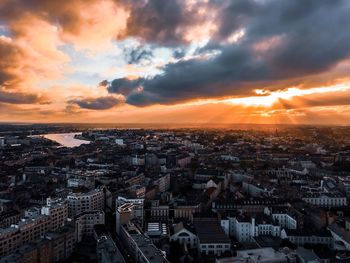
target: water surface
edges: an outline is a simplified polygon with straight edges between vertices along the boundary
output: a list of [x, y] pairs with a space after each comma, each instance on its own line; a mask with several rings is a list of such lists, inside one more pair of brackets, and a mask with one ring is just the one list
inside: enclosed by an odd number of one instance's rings
[[75, 147], [79, 146], [83, 144], [89, 144], [90, 142], [91, 141], [83, 140], [82, 140], [74, 138], [75, 135], [81, 135], [81, 133], [62, 133], [58, 134], [46, 134], [42, 136], [50, 140], [55, 141], [63, 146], [68, 147]]

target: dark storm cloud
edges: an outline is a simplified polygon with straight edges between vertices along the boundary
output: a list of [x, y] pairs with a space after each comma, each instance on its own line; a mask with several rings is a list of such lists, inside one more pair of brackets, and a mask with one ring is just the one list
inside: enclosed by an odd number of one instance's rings
[[104, 110], [112, 108], [120, 104], [121, 104], [121, 100], [117, 98], [110, 96], [106, 96], [108, 97], [90, 98], [78, 99], [72, 100], [68, 102], [70, 105], [76, 105], [83, 109], [100, 110]]
[[183, 30], [200, 21], [200, 17], [195, 15], [192, 11], [186, 8], [186, 1], [180, 0], [173, 0], [169, 1], [159, 0], [147, 0], [149, 1], [141, 0], [137, 1], [129, 0], [121, 0], [116, 2], [118, 3], [127, 6], [130, 11], [130, 15], [127, 21], [127, 28], [125, 34], [120, 37], [123, 38], [127, 36], [137, 37], [146, 42], [151, 43], [157, 43], [163, 45], [167, 45], [174, 46], [178, 44], [186, 42], [183, 35]]
[[107, 88], [107, 90], [111, 93], [115, 93], [119, 94], [128, 95], [145, 82], [145, 79], [141, 79], [131, 80], [124, 78], [121, 78], [113, 80]]
[[[205, 97], [210, 97], [227, 94], [241, 94], [247, 92], [244, 87], [244, 82], [258, 81], [269, 75], [268, 70], [265, 65], [260, 63], [246, 51], [245, 52], [233, 46], [225, 49], [221, 55], [213, 59], [203, 60], [192, 59], [167, 65], [164, 69], [164, 74], [162, 74], [150, 79], [144, 79], [138, 84], [143, 86], [143, 92], [133, 93], [127, 98], [127, 103], [138, 105], [144, 105], [151, 104], [153, 100], [155, 103], [162, 103], [167, 104], [192, 98]], [[239, 84], [239, 87], [232, 89], [232, 82]]]
[[[301, 0], [287, 1], [272, 0], [262, 1], [245, 0], [229, 1], [214, 0], [210, 2], [211, 8], [216, 7], [218, 31], [212, 37], [207, 47], [203, 48], [200, 52], [214, 49], [220, 52], [218, 56], [209, 58], [192, 59], [166, 65], [163, 69], [163, 73], [150, 78], [137, 80], [117, 79], [119, 84], [127, 89], [109, 89], [110, 92], [122, 93], [128, 95], [127, 103], [143, 106], [155, 103], [168, 104], [201, 97], [215, 97], [229, 95], [237, 95], [250, 94], [253, 89], [265, 87], [283, 81], [305, 78], [314, 74], [323, 73], [333, 68], [339, 62], [349, 57], [350, 51], [350, 33], [345, 29], [350, 27], [350, 2], [345, 0], [328, 1], [324, 0], [313, 0], [305, 1]], [[227, 40], [233, 34], [242, 28], [246, 33], [238, 43], [229, 44]], [[143, 92], [129, 92], [138, 86], [142, 86]], [[155, 27], [157, 33], [161, 30], [158, 23]], [[138, 21], [146, 24], [146, 21]], [[148, 24], [151, 28], [154, 24]]]

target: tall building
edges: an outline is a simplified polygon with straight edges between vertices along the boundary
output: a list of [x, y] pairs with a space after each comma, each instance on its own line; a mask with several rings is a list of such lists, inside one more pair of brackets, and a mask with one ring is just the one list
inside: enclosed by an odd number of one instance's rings
[[73, 217], [87, 211], [99, 211], [104, 209], [105, 205], [105, 195], [103, 189], [104, 188], [99, 188], [83, 193], [71, 193], [67, 196], [68, 208], [68, 215], [69, 217]]
[[119, 235], [121, 227], [121, 226], [130, 222], [133, 217], [134, 213], [134, 205], [131, 203], [127, 203], [120, 205], [116, 210], [116, 231]]
[[[132, 219], [135, 219], [139, 221], [141, 225], [143, 225], [144, 219], [144, 199], [132, 199], [126, 198], [119, 196], [116, 201], [116, 207], [117, 215], [116, 213], [117, 227], [117, 232], [118, 230], [118, 225], [121, 225], [118, 221], [118, 216], [124, 215], [129, 212], [129, 209], [132, 213]], [[125, 204], [131, 204], [131, 206], [123, 206]], [[121, 207], [122, 206], [124, 207], [120, 209], [118, 213], [118, 208]]]
[[96, 225], [100, 225], [105, 224], [105, 215], [103, 211], [87, 211], [89, 212], [84, 212], [78, 215], [74, 218], [75, 223], [76, 241], [80, 242], [84, 236], [93, 236], [94, 230], [94, 226]]
[[51, 230], [55, 230], [63, 226], [67, 220], [68, 216], [68, 206], [67, 202], [61, 199], [56, 199], [54, 200], [50, 198], [47, 199], [47, 204], [41, 208], [41, 214], [46, 215], [51, 217]]

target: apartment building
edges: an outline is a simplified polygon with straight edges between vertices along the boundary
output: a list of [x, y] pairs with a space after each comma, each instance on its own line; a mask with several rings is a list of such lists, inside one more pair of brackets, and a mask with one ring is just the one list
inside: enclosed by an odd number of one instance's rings
[[21, 217], [21, 213], [19, 211], [13, 210], [8, 210], [10, 211], [5, 211], [1, 213], [0, 214], [0, 228], [5, 228], [9, 227], [13, 224], [15, 224], [19, 221]]
[[166, 174], [164, 175], [160, 174], [158, 178], [154, 179], [154, 180], [153, 184], [158, 186], [158, 191], [161, 192], [161, 193], [166, 191], [169, 190], [170, 186], [170, 174]]
[[280, 237], [281, 230], [281, 226], [277, 222], [277, 221], [270, 217], [264, 214], [259, 214], [254, 217], [250, 217], [245, 215], [239, 215], [235, 217], [229, 217], [225, 220], [229, 222], [225, 224], [221, 221], [221, 225], [225, 226], [230, 230], [226, 230], [226, 232], [229, 232], [230, 236], [234, 236], [240, 242], [251, 242], [253, 237], [264, 235], [268, 235]]
[[298, 227], [298, 222], [296, 212], [295, 212], [288, 208], [281, 208], [283, 207], [277, 208], [279, 207], [274, 208], [270, 208], [266, 207], [264, 210], [264, 214], [271, 216], [277, 223], [281, 228], [290, 229], [297, 229]]
[[41, 214], [46, 215], [51, 217], [51, 230], [56, 230], [64, 225], [67, 220], [68, 216], [68, 205], [66, 201], [61, 199], [56, 199], [54, 200], [50, 198], [47, 199], [47, 204], [41, 208]]
[[68, 210], [68, 215], [69, 217], [73, 217], [84, 212], [91, 211], [99, 211], [104, 209], [105, 203], [105, 195], [103, 189], [104, 188], [99, 188], [86, 192], [75, 193], [71, 193], [67, 196]]
[[[118, 211], [118, 208], [123, 205], [126, 204], [130, 204], [132, 205], [132, 209], [130, 208], [132, 212], [132, 218], [135, 219], [139, 220], [141, 224], [143, 224], [144, 218], [144, 199], [139, 198], [133, 199], [127, 198], [120, 196], [118, 196], [116, 200], [116, 211]], [[116, 219], [117, 221], [118, 219], [118, 217]], [[118, 214], [117, 212], [117, 216], [119, 215]], [[118, 221], [117, 224], [118, 226]]]
[[17, 249], [24, 244], [35, 241], [48, 232], [51, 228], [51, 220], [49, 216], [45, 215], [36, 215], [29, 218], [23, 218], [16, 224], [4, 229], [0, 229], [0, 257], [11, 253]]
[[67, 259], [73, 253], [75, 242], [74, 230], [70, 227], [65, 227], [53, 232], [49, 232], [39, 239], [32, 242], [24, 244], [16, 248], [15, 252], [11, 254], [0, 258], [0, 263], [10, 263], [17, 262], [30, 263], [35, 262], [40, 263], [55, 262], [61, 262]]
[[131, 256], [135, 262], [152, 263], [156, 262], [163, 263], [167, 263], [168, 261], [166, 258], [165, 253], [157, 248], [148, 237], [145, 236], [139, 228], [132, 224], [129, 224], [121, 226], [120, 237], [123, 243], [126, 247]]
[[307, 193], [303, 196], [302, 200], [308, 203], [312, 204], [316, 206], [331, 208], [332, 207], [343, 207], [347, 205], [347, 198], [343, 195], [339, 193]]
[[75, 216], [74, 220], [75, 222], [75, 237], [77, 242], [80, 242], [84, 236], [93, 236], [94, 230], [94, 226], [97, 225], [105, 224], [105, 215], [103, 211], [87, 211]]

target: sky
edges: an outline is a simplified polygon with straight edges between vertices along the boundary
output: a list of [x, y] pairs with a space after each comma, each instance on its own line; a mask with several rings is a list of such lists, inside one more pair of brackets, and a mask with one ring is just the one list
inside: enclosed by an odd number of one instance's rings
[[192, 123], [325, 124], [350, 125], [350, 1], [344, 0], [174, 0], [0, 0], [0, 122], [76, 122], [99, 123]]

